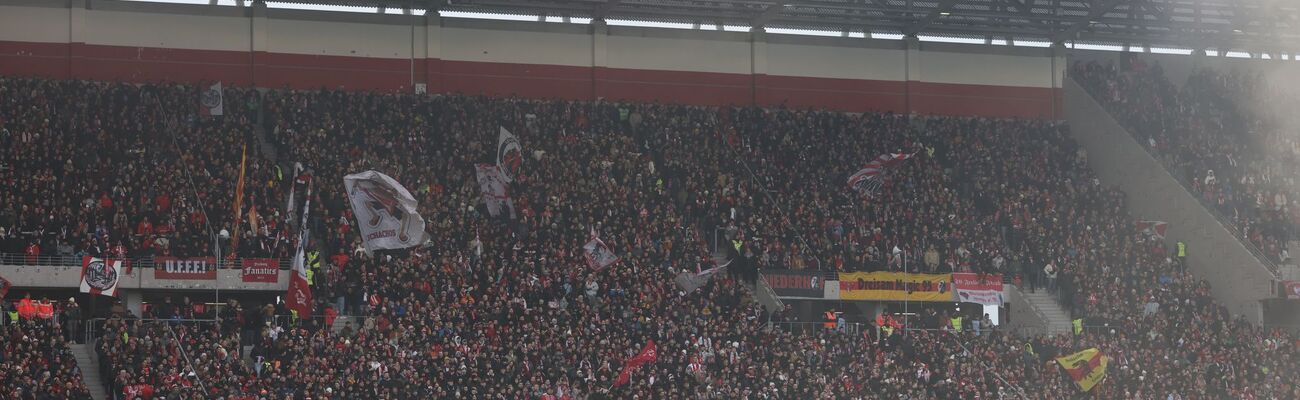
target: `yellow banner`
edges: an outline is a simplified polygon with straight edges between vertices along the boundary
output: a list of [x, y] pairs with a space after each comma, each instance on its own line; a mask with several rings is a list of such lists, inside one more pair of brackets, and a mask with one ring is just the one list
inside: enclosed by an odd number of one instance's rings
[[853, 273], [838, 273], [841, 300], [925, 301], [954, 301], [951, 274], [925, 274], [890, 272], [855, 272]]
[[1058, 363], [1078, 386], [1084, 392], [1090, 391], [1094, 386], [1104, 379], [1109, 359], [1096, 348], [1090, 348], [1079, 352], [1056, 358]]

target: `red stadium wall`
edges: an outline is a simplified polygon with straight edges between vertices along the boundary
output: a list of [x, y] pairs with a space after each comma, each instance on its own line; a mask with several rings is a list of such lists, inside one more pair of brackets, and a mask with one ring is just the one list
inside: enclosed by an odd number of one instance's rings
[[[694, 37], [691, 32], [662, 37], [609, 34], [609, 50], [591, 50], [591, 34], [552, 33], [560, 39], [523, 45], [542, 48], [558, 40], [588, 40], [566, 49], [562, 45], [538, 54], [502, 48], [518, 37], [525, 41], [530, 32], [506, 32], [502, 39], [483, 38], [480, 43], [465, 43], [490, 29], [467, 28], [430, 39], [441, 41], [435, 53], [413, 33], [407, 54], [398, 53], [402, 46], [389, 43], [405, 26], [375, 25], [393, 30], [373, 42], [389, 46], [370, 55], [350, 55], [367, 44], [331, 47], [328, 36], [284, 39], [288, 30], [316, 29], [336, 22], [295, 20], [287, 22], [274, 21], [266, 36], [276, 35], [265, 45], [237, 43], [260, 40], [257, 34], [230, 37], [217, 45], [176, 41], [160, 46], [106, 44], [101, 42], [134, 43], [152, 40], [121, 33], [85, 33], [87, 43], [68, 38], [71, 43], [23, 41], [21, 33], [0, 34], [0, 75], [139, 82], [154, 81], [202, 82], [220, 81], [235, 85], [275, 88], [341, 88], [353, 90], [410, 90], [413, 82], [426, 83], [430, 92], [587, 100], [596, 98], [709, 105], [748, 105], [1002, 117], [1055, 118], [1062, 115], [1059, 85], [1041, 78], [1052, 73], [1045, 67], [1012, 65], [1039, 77], [1021, 82], [1019, 76], [983, 76], [942, 66], [962, 63], [966, 54], [929, 52], [919, 62], [938, 67], [906, 69], [900, 66], [903, 53], [916, 57], [916, 50], [870, 50], [861, 57], [875, 61], [833, 60], [841, 48], [783, 43], [771, 46], [770, 50], [750, 50], [750, 43]], [[134, 12], [112, 12], [101, 18], [115, 24], [155, 16]], [[1042, 57], [1007, 56], [995, 61], [1042, 64]], [[239, 23], [240, 18], [186, 15], [181, 18], [221, 20], [212, 24]], [[705, 53], [717, 49], [717, 57], [683, 57], [672, 53]], [[552, 65], [557, 54], [572, 65]], [[253, 50], [181, 48], [203, 46]], [[175, 22], [171, 29], [184, 30], [183, 22]], [[87, 23], [86, 31], [103, 28]], [[12, 7], [20, 11], [34, 8]]]

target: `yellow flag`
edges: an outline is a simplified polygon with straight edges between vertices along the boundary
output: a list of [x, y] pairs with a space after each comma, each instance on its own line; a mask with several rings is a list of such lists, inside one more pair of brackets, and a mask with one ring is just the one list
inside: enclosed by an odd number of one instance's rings
[[1079, 352], [1056, 358], [1057, 363], [1062, 367], [1081, 390], [1085, 392], [1090, 391], [1093, 387], [1104, 379], [1109, 359], [1096, 348], [1090, 348]]
[[244, 144], [241, 156], [241, 164], [239, 176], [237, 184], [234, 202], [234, 223], [231, 234], [231, 254], [237, 253], [241, 229], [242, 211], [242, 202], [244, 195], [245, 178], [246, 156], [246, 144]]

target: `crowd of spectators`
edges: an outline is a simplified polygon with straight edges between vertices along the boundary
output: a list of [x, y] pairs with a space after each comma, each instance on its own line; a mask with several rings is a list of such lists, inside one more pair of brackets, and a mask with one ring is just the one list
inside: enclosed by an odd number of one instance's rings
[[[211, 145], [187, 165], [200, 171], [211, 217], [228, 210], [243, 132], [209, 140], [211, 125], [250, 124], [257, 113], [279, 157], [305, 166], [302, 176], [279, 177], [266, 165], [257, 168], [258, 204], [270, 215], [291, 189], [301, 199], [311, 181], [311, 248], [326, 255], [313, 280], [318, 312], [366, 316], [336, 332], [306, 318], [300, 325], [269, 323], [283, 306], [198, 310], [186, 305], [152, 308], [150, 316], [174, 319], [207, 312], [221, 319], [213, 325], [116, 319], [107, 324], [97, 345], [112, 392], [222, 398], [796, 398], [1075, 398], [1073, 384], [1049, 360], [1091, 346], [1114, 358], [1106, 381], [1093, 390], [1095, 398], [1298, 398], [1295, 338], [1252, 326], [1213, 303], [1207, 286], [1170, 259], [1163, 244], [1141, 234], [1123, 210], [1124, 194], [1102, 185], [1087, 168], [1087, 154], [1070, 139], [1067, 126], [1052, 122], [783, 110], [348, 92], [344, 91], [269, 91], [245, 113], [203, 120], [184, 107], [162, 112], [182, 149]], [[673, 275], [709, 268], [722, 231], [763, 267], [837, 270], [982, 271], [1019, 275], [1033, 283], [1050, 264], [1062, 302], [1090, 327], [1081, 335], [1019, 337], [997, 330], [952, 332], [932, 323], [918, 323], [881, 338], [876, 331], [789, 331], [765, 325], [774, 315], [753, 302], [749, 286], [723, 275], [690, 294], [673, 284]], [[417, 249], [364, 253], [341, 184], [343, 174], [378, 169], [405, 184], [418, 199], [432, 239]], [[490, 216], [482, 205], [473, 164], [494, 161], [498, 126], [508, 127], [522, 142], [527, 160], [511, 191], [518, 219]], [[886, 172], [879, 192], [867, 197], [846, 187], [846, 177], [884, 152], [916, 155]], [[600, 271], [586, 267], [580, 249], [593, 230], [621, 256], [621, 263]], [[623, 362], [652, 340], [658, 345], [658, 360], [633, 373], [630, 384], [614, 386]], [[136, 86], [5, 80], [10, 87], [119, 90], [129, 94]], [[282, 249], [293, 247], [282, 229], [262, 235]], [[174, 91], [176, 105], [195, 89], [183, 86], [144, 86]], [[253, 346], [246, 363], [238, 350], [241, 340]], [[32, 126], [21, 114], [3, 126]], [[71, 216], [102, 218], [96, 210]]]
[[[5, 341], [0, 350], [0, 398], [20, 400], [43, 400], [66, 399], [87, 400], [91, 398], [70, 347], [72, 334], [66, 318], [42, 315], [25, 308], [20, 314], [17, 307], [2, 307], [5, 314], [0, 320], [0, 336]], [[31, 298], [24, 298], [25, 302], [32, 304]]]
[[1265, 76], [1245, 71], [1226, 71], [1204, 68], [1193, 71], [1181, 87], [1168, 77], [1159, 64], [1149, 65], [1136, 59], [1121, 66], [1079, 62], [1071, 68], [1071, 74], [1181, 182], [1209, 208], [1223, 216], [1242, 240], [1252, 244], [1275, 264], [1289, 257], [1287, 245], [1294, 237], [1300, 213], [1296, 171], [1300, 164], [1300, 142], [1294, 137], [1295, 113], [1278, 112], [1279, 104], [1294, 104], [1294, 95], [1271, 89]]
[[[243, 143], [247, 144], [251, 162], [247, 174], [245, 212], [259, 205], [259, 215], [275, 215], [279, 201], [272, 171], [252, 136], [258, 108], [256, 91], [228, 87], [225, 93], [227, 105], [224, 117], [199, 117], [193, 110], [199, 89], [186, 85], [105, 83], [0, 77], [0, 182], [13, 189], [0, 195], [0, 252], [24, 255], [22, 261], [30, 263], [43, 259], [79, 260], [82, 255], [143, 258], [157, 255], [213, 256], [212, 237], [219, 230], [227, 238], [235, 228], [232, 205]], [[252, 256], [273, 256], [277, 234], [275, 218], [267, 218], [237, 252]], [[212, 217], [215, 228], [210, 232], [205, 221]], [[247, 222], [239, 225], [249, 231]]]

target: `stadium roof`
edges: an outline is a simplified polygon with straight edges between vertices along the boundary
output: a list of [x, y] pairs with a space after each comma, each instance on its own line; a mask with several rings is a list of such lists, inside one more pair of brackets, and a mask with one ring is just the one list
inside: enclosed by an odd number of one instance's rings
[[1300, 52], [1300, 1], [1286, 0], [327, 0], [289, 1], [285, 3], [378, 7], [380, 11], [412, 9], [547, 18], [599, 18], [706, 26], [722, 30], [747, 30], [752, 27], [811, 30], [856, 37], [878, 35], [929, 35], [977, 41], [1055, 42], [1109, 46], [1143, 46], [1191, 50], [1214, 49], [1210, 54], [1246, 51], [1255, 54], [1283, 54]]

